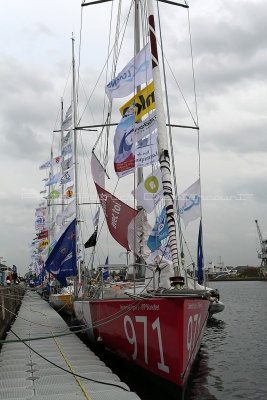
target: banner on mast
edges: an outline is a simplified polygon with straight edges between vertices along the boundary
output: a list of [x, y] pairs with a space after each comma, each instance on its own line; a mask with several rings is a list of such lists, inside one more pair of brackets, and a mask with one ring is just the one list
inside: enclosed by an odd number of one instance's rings
[[179, 214], [183, 220], [186, 228], [188, 224], [188, 223], [196, 219], [201, 216], [200, 197], [200, 179], [199, 179], [195, 182], [189, 187], [181, 194], [178, 196], [179, 204], [179, 211], [178, 209]]
[[133, 218], [137, 215], [137, 211], [124, 203], [101, 187], [95, 182], [96, 187], [98, 194], [106, 219], [109, 230], [114, 239], [122, 246], [128, 250], [130, 250], [127, 237], [128, 230], [128, 226]]
[[131, 105], [135, 102], [135, 121], [137, 121], [144, 115], [155, 108], [154, 82], [152, 82], [140, 91], [126, 103], [120, 108], [121, 115], [125, 115], [126, 112]]
[[145, 47], [136, 54], [117, 76], [113, 80], [108, 83], [105, 89], [107, 95], [109, 99], [125, 97], [134, 91], [135, 87], [149, 81], [152, 77], [151, 57], [150, 48], [150, 42]]
[[139, 204], [143, 206], [147, 213], [151, 213], [159, 202], [163, 197], [162, 177], [160, 168], [158, 168], [145, 178], [143, 182], [138, 185], [135, 191], [135, 197]]

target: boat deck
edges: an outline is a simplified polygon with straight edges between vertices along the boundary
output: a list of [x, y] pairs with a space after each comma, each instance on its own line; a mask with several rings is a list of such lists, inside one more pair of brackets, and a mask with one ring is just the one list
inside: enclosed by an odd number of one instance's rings
[[[7, 341], [15, 340], [15, 342], [4, 343], [0, 355], [0, 399], [69, 400], [89, 399], [94, 400], [141, 400], [136, 394], [130, 391], [129, 387], [124, 383], [74, 334], [70, 330], [65, 322], [58, 313], [54, 310], [34, 291], [27, 291], [22, 301], [21, 307], [15, 321], [6, 337]], [[21, 342], [18, 338], [23, 339], [29, 339], [29, 341]], [[47, 336], [47, 339], [39, 339]]]

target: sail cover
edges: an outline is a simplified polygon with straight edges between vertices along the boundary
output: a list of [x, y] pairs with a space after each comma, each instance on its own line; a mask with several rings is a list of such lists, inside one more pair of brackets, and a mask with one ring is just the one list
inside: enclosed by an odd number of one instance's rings
[[124, 203], [107, 191], [101, 187], [95, 182], [96, 187], [98, 194], [106, 219], [109, 230], [114, 239], [122, 246], [128, 250], [130, 249], [127, 237], [128, 235], [128, 226], [132, 220], [137, 214], [138, 212]]

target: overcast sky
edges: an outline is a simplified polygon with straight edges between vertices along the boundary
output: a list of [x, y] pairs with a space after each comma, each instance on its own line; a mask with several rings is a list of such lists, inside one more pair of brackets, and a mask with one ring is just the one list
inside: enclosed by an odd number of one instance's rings
[[[226, 265], [259, 265], [256, 249], [258, 241], [254, 219], [258, 219], [263, 234], [267, 239], [267, 215], [266, 208], [267, 186], [267, 136], [266, 132], [267, 108], [267, 26], [267, 3], [263, 0], [190, 0], [189, 5], [195, 69], [200, 133], [204, 244], [206, 261], [218, 262], [220, 256]], [[53, 130], [57, 127], [60, 98], [67, 96], [70, 79], [71, 55], [71, 36], [73, 31], [76, 41], [76, 55], [78, 55], [81, 20], [81, 2], [73, 0], [47, 0], [43, 2], [15, 0], [1, 4], [0, 23], [1, 31], [0, 66], [1, 83], [0, 88], [1, 105], [0, 116], [1, 160], [0, 215], [0, 255], [11, 267], [14, 263], [21, 272], [25, 272], [30, 261], [30, 253], [28, 245], [34, 235], [34, 209], [41, 200], [40, 192], [43, 188], [44, 173], [39, 170], [39, 165], [48, 160]], [[187, 10], [161, 4], [163, 39], [166, 57], [190, 107], [194, 111], [192, 77], [187, 18]], [[84, 96], [88, 98], [105, 61], [110, 10], [110, 3], [83, 9], [81, 60], [81, 85]], [[173, 132], [179, 192], [183, 191], [198, 178], [197, 137], [195, 131], [180, 130]], [[176, 100], [175, 80], [168, 86], [173, 123], [192, 123], [182, 99]], [[95, 99], [83, 117], [84, 124], [99, 123], [92, 115], [104, 94], [95, 92]], [[195, 258], [197, 224], [191, 223], [185, 232]], [[112, 252], [111, 263], [119, 260]], [[103, 252], [100, 262], [104, 262], [106, 256]], [[97, 137], [92, 132], [91, 143]], [[172, 79], [169, 69], [166, 74]]]

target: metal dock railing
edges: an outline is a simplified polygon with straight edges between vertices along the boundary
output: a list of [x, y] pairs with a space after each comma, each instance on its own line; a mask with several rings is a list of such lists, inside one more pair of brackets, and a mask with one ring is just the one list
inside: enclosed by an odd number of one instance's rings
[[118, 378], [77, 336], [70, 331], [67, 325], [58, 313], [54, 310], [34, 291], [27, 291], [22, 301], [21, 307], [15, 321], [7, 335], [0, 354], [0, 400], [6, 399], [67, 400], [78, 400], [82, 399], [99, 400], [141, 400], [135, 393], [130, 391], [129, 387]]

